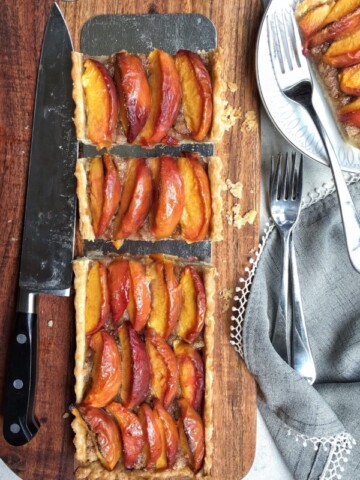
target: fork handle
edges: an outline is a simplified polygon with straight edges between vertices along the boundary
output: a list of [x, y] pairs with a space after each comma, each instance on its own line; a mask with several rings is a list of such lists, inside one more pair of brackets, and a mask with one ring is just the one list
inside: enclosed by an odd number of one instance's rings
[[345, 181], [342, 172], [338, 159], [326, 130], [319, 117], [312, 103], [306, 106], [306, 107], [316, 126], [323, 141], [330, 163], [335, 183], [338, 196], [345, 235], [347, 247], [351, 263], [356, 270], [360, 273], [360, 218], [357, 212]]
[[279, 355], [285, 362], [290, 363], [289, 346], [289, 335], [288, 312], [288, 299], [289, 277], [289, 252], [290, 230], [281, 233], [282, 255], [282, 274], [281, 287], [276, 317], [271, 340], [274, 348]]
[[290, 272], [291, 278], [290, 283], [291, 287], [292, 309], [292, 362], [291, 366], [312, 385], [314, 383], [316, 376], [315, 364], [314, 363], [308, 338], [306, 325], [302, 305], [299, 280], [293, 236], [291, 234], [290, 243]]

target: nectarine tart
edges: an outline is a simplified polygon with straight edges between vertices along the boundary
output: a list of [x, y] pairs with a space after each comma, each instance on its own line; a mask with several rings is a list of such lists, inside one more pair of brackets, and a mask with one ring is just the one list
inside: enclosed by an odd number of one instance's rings
[[125, 239], [155, 241], [162, 239], [182, 239], [188, 242], [195, 242], [207, 239], [222, 240], [222, 202], [221, 193], [223, 186], [221, 175], [222, 164], [218, 157], [201, 158], [197, 153], [183, 153], [182, 157], [176, 158], [165, 155], [154, 158], [138, 158], [126, 159], [108, 154], [89, 159], [78, 159], [76, 171], [80, 218], [80, 233], [85, 240], [104, 239], [113, 240], [118, 248]]
[[224, 69], [221, 48], [208, 52], [194, 52], [187, 50], [180, 50], [173, 56], [156, 48], [149, 55], [128, 53], [124, 50], [109, 57], [89, 57], [74, 51], [72, 57], [73, 96], [76, 106], [74, 120], [78, 139], [83, 143], [94, 144], [98, 149], [107, 148], [115, 144], [139, 144], [146, 147], [161, 143], [174, 145], [184, 142], [219, 142], [225, 131], [233, 125], [240, 113], [229, 105], [224, 98], [228, 86], [222, 77]]
[[76, 460], [77, 466], [75, 475], [77, 479], [102, 479], [121, 480], [135, 478], [206, 477], [210, 475], [212, 460], [212, 406], [215, 270], [212, 266], [158, 254], [145, 257], [118, 256], [93, 259], [79, 259], [74, 262], [75, 284], [76, 329], [75, 386], [76, 401], [71, 410], [75, 417], [72, 424], [75, 434]]
[[346, 140], [360, 148], [360, 13], [360, 0], [303, 0], [297, 4], [295, 12], [303, 39], [304, 53], [310, 56], [315, 66], [317, 74], [323, 85], [338, 120], [338, 124], [346, 139]]

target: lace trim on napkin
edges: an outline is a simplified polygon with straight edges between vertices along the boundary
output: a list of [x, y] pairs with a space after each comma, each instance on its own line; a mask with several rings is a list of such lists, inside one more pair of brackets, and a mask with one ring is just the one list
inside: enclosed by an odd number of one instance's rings
[[[267, 224], [257, 250], [254, 257], [249, 259], [250, 267], [245, 267], [245, 275], [239, 279], [240, 286], [236, 287], [236, 294], [234, 297], [235, 304], [232, 308], [233, 314], [231, 318], [232, 323], [230, 327], [230, 342], [243, 359], [244, 358], [243, 347], [243, 326], [248, 298], [259, 261], [268, 238], [275, 226], [273, 222], [271, 221]], [[330, 453], [323, 472], [319, 480], [335, 480], [343, 478], [341, 474], [344, 471], [344, 464], [346, 464], [352, 448], [356, 443], [355, 439], [347, 432], [343, 432], [337, 435], [329, 437], [308, 437], [289, 428], [288, 435], [294, 437], [297, 442], [302, 441], [304, 448], [309, 444], [313, 445], [315, 451], [322, 445], [325, 451], [330, 448]], [[323, 200], [329, 195], [334, 193], [336, 189], [333, 181], [328, 183], [308, 194], [302, 203], [302, 209], [307, 208], [319, 201]], [[348, 185], [360, 181], [360, 174], [356, 174], [344, 173], [344, 177]]]

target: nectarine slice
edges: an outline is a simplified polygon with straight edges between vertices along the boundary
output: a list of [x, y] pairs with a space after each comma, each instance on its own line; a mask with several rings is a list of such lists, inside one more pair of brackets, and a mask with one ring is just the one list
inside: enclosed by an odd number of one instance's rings
[[160, 336], [164, 337], [167, 328], [169, 303], [168, 292], [165, 280], [164, 264], [159, 261], [148, 263], [147, 270], [147, 274], [150, 280], [151, 302], [151, 314], [148, 323], [148, 327], [156, 331]]
[[92, 372], [92, 384], [84, 399], [83, 404], [90, 405], [96, 407], [104, 407], [113, 400], [118, 393], [121, 382], [121, 364], [120, 355], [115, 340], [106, 331], [102, 330], [94, 335], [89, 343], [94, 352], [94, 358]]
[[118, 226], [115, 235], [115, 239], [121, 239], [126, 238], [133, 234], [135, 234], [145, 221], [150, 209], [152, 202], [152, 177], [151, 172], [144, 159], [133, 159], [130, 163], [125, 183], [118, 216]]
[[198, 186], [198, 190], [202, 199], [204, 216], [204, 222], [202, 227], [195, 241], [200, 241], [204, 239], [209, 235], [209, 231], [212, 214], [212, 210], [211, 195], [209, 179], [205, 171], [203, 164], [199, 158], [198, 154], [192, 153], [186, 153], [186, 155], [189, 159], [195, 176], [197, 181]]
[[108, 269], [108, 282], [110, 294], [110, 302], [112, 314], [112, 320], [115, 326], [117, 326], [122, 318], [129, 302], [130, 278], [129, 264], [127, 260], [120, 259], [116, 259], [109, 264]]
[[97, 146], [98, 149], [107, 148], [112, 144], [112, 137], [115, 130], [118, 114], [118, 101], [114, 84], [111, 76], [105, 66], [96, 60], [92, 59], [87, 59], [84, 63], [84, 72], [82, 76], [82, 83], [85, 93], [87, 120], [87, 135], [90, 141]]
[[166, 444], [167, 466], [169, 469], [173, 466], [175, 462], [178, 449], [179, 441], [179, 436], [176, 424], [171, 416], [165, 409], [159, 400], [156, 399], [154, 403], [154, 409], [162, 422], [164, 429]]
[[328, 64], [336, 68], [348, 67], [356, 64], [360, 62], [360, 28], [350, 35], [344, 38], [333, 42], [323, 56], [323, 61]]
[[97, 235], [99, 223], [102, 211], [104, 198], [103, 199], [104, 191], [104, 173], [103, 162], [101, 157], [96, 157], [91, 160], [89, 174], [90, 200], [90, 206], [92, 221], [93, 230]]
[[158, 422], [155, 418], [154, 414], [150, 407], [146, 403], [140, 406], [138, 413], [138, 416], [143, 428], [143, 430], [145, 433], [145, 445], [143, 451], [145, 456], [146, 468], [150, 469], [154, 467], [157, 461], [161, 455], [163, 447], [162, 442], [162, 437], [160, 429]]
[[154, 216], [152, 228], [152, 232], [156, 239], [168, 238], [175, 230], [180, 220], [184, 205], [184, 183], [181, 177], [178, 165], [175, 159], [165, 155], [160, 158], [158, 177], [156, 182], [157, 186], [157, 190], [155, 196], [155, 201]]
[[130, 291], [129, 296], [128, 311], [131, 323], [137, 332], [140, 332], [146, 324], [150, 315], [151, 309], [151, 299], [149, 285], [146, 275], [146, 270], [144, 265], [139, 262], [131, 260], [129, 261], [130, 275]]
[[346, 16], [341, 18], [333, 23], [327, 26], [321, 30], [310, 37], [306, 43], [305, 41], [305, 47], [309, 48], [313, 48], [317, 46], [322, 45], [323, 43], [341, 39], [349, 35], [353, 32], [359, 28], [360, 20], [360, 8]]
[[151, 92], [151, 107], [148, 119], [143, 129], [140, 134], [141, 143], [147, 145], [153, 145], [160, 142], [174, 123], [179, 111], [181, 100], [181, 86], [179, 77], [174, 60], [170, 55], [161, 50], [155, 49], [148, 56], [150, 76], [149, 80]]
[[204, 393], [204, 368], [202, 359], [200, 353], [192, 346], [184, 342], [176, 341], [174, 344], [174, 351], [179, 363], [179, 373], [182, 396], [189, 402], [192, 407], [199, 411], [201, 407]]
[[162, 402], [165, 408], [168, 408], [175, 397], [176, 396], [179, 384], [179, 380], [178, 363], [173, 351], [163, 338], [158, 335], [154, 330], [147, 329], [145, 333], [146, 341], [146, 348], [149, 354], [151, 373], [151, 383], [154, 396]]
[[150, 363], [144, 344], [139, 335], [127, 321], [119, 329], [118, 333], [121, 347], [122, 361], [122, 371], [123, 373], [121, 387], [121, 398], [123, 403], [127, 408], [131, 409], [142, 403], [148, 395], [150, 383]]
[[115, 80], [120, 99], [120, 116], [128, 143], [133, 143], [145, 124], [150, 113], [151, 101], [151, 94], [149, 85], [145, 71], [140, 58], [136, 55], [123, 51], [115, 55], [115, 59], [114, 72]]
[[330, 12], [332, 7], [334, 3], [322, 5], [310, 10], [303, 16], [298, 20], [298, 23], [305, 40], [307, 39], [321, 28], [323, 27], [324, 21]]
[[337, 0], [337, 1], [332, 8], [330, 12], [323, 22], [323, 27], [338, 20], [344, 17], [356, 9], [360, 7], [360, 0]]
[[206, 296], [204, 286], [201, 278], [198, 272], [191, 266], [187, 265], [182, 272], [180, 282], [182, 293], [183, 302], [177, 329], [177, 335], [181, 338], [188, 342], [193, 342], [200, 334], [204, 326], [206, 310]]
[[159, 416], [157, 411], [153, 409], [153, 415], [159, 431], [160, 432], [161, 444], [161, 451], [160, 455], [156, 461], [155, 466], [156, 470], [163, 470], [168, 467], [167, 466], [167, 450], [166, 439], [165, 428], [163, 423]]
[[145, 443], [144, 434], [141, 423], [137, 415], [126, 408], [121, 403], [114, 402], [107, 406], [107, 410], [114, 416], [120, 427], [123, 445], [124, 457], [124, 463], [126, 468], [131, 469], [134, 467]]
[[360, 98], [357, 98], [357, 99], [351, 102], [343, 107], [339, 110], [339, 120], [347, 125], [354, 126], [360, 128]]
[[339, 82], [340, 90], [349, 95], [360, 96], [360, 64], [354, 66], [343, 69], [339, 74]]
[[186, 50], [179, 50], [176, 55], [176, 64], [180, 77], [183, 95], [183, 105], [186, 123], [191, 133], [192, 138], [197, 141], [203, 141], [211, 128], [213, 108], [212, 89], [211, 78], [200, 56], [196, 53]]
[[85, 331], [87, 335], [91, 335], [99, 330], [109, 318], [110, 311], [109, 306], [109, 297], [107, 285], [107, 272], [105, 266], [98, 262], [95, 262], [91, 267], [88, 274], [86, 292], [85, 315]]
[[104, 154], [103, 158], [105, 169], [104, 192], [103, 198], [104, 198], [102, 211], [98, 226], [97, 235], [99, 237], [101, 236], [109, 225], [113, 217], [118, 210], [121, 194], [121, 186], [117, 169], [114, 163], [112, 155]]
[[183, 427], [192, 455], [192, 461], [191, 468], [196, 472], [200, 469], [204, 458], [205, 450], [204, 428], [202, 419], [199, 415], [186, 399], [181, 399], [177, 401], [180, 408], [182, 424], [179, 424]]
[[113, 470], [121, 457], [122, 447], [120, 432], [116, 422], [113, 417], [101, 409], [87, 405], [81, 405], [77, 406], [72, 406], [70, 409], [75, 416], [85, 427], [90, 434], [95, 447], [97, 456], [102, 465], [108, 470]]
[[169, 302], [168, 303], [167, 324], [164, 336], [165, 340], [172, 333], [179, 318], [182, 302], [182, 294], [181, 289], [174, 270], [174, 264], [169, 261], [164, 261], [165, 273], [165, 277], [168, 295]]
[[179, 168], [182, 176], [185, 190], [185, 202], [180, 221], [182, 236], [189, 241], [196, 241], [204, 224], [205, 217], [203, 200], [199, 190], [199, 183], [193, 169], [190, 159], [186, 157], [180, 157], [178, 161]]

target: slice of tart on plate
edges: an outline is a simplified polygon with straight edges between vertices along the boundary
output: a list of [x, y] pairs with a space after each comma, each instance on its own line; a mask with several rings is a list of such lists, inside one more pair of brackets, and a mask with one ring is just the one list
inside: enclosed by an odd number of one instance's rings
[[296, 4], [295, 13], [303, 39], [304, 53], [311, 58], [317, 75], [321, 82], [337, 119], [337, 123], [346, 141], [359, 148], [360, 144], [360, 13], [360, 0], [303, 0]]

